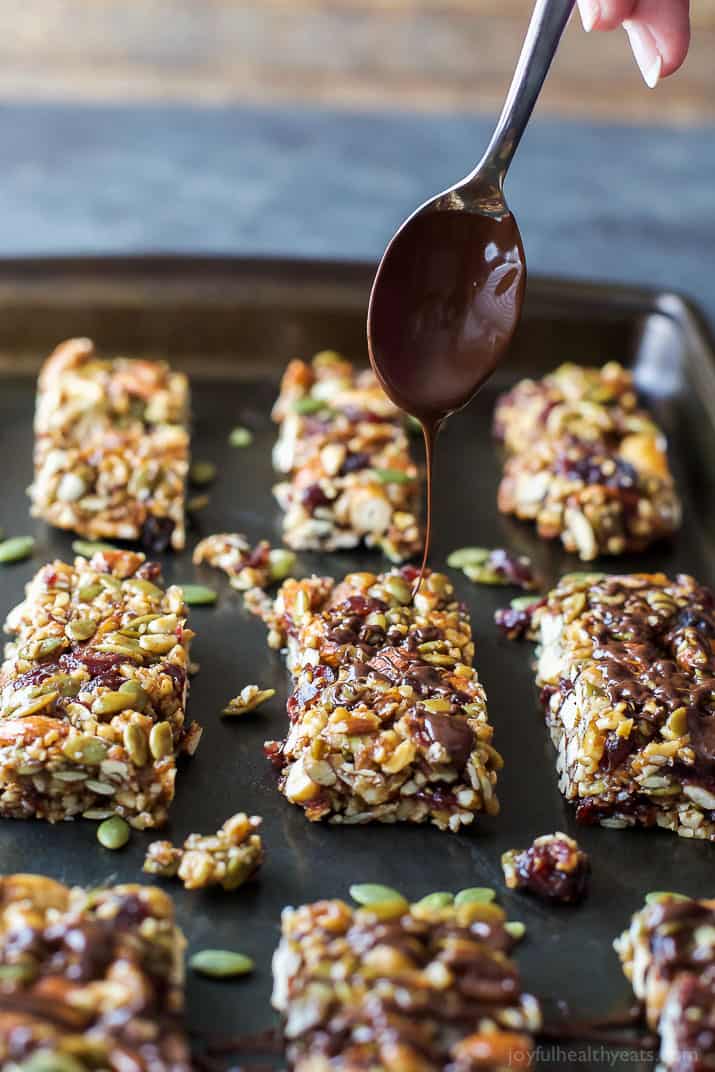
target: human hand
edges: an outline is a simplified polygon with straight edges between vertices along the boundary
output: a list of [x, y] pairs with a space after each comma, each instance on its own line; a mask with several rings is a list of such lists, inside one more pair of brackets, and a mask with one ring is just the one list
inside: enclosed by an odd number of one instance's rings
[[690, 39], [689, 10], [689, 0], [578, 0], [578, 5], [585, 30], [612, 30], [622, 25], [628, 36], [634, 56], [646, 83], [650, 88], [654, 88], [660, 79], [672, 73], [680, 67], [687, 53]]

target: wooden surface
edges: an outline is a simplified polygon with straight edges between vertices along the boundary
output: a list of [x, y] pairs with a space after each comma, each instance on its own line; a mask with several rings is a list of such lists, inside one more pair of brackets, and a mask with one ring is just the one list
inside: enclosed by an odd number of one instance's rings
[[[153, 0], [2, 0], [0, 7], [0, 100], [153, 101], [314, 104], [374, 109], [493, 111], [500, 105], [521, 42], [531, 4], [528, 0]], [[633, 121], [690, 123], [715, 119], [715, 0], [694, 0], [694, 42], [686, 67], [652, 93], [639, 80], [623, 33], [585, 35], [576, 16], [571, 22], [538, 108], [545, 113]]]

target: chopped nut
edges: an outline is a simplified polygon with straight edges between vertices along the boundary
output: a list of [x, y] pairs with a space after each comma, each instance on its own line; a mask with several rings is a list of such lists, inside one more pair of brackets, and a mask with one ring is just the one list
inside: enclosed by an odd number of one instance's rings
[[239, 716], [248, 713], [275, 695], [275, 689], [268, 689], [262, 690], [256, 685], [252, 684], [244, 687], [238, 695], [232, 698], [222, 712], [223, 716]]

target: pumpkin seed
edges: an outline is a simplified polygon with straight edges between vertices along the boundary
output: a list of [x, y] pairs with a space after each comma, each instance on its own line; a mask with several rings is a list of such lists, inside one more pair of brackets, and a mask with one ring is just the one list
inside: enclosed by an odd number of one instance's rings
[[87, 779], [86, 784], [87, 789], [88, 789], [103, 796], [113, 796], [116, 790], [116, 787], [108, 783], [93, 779]]
[[217, 599], [217, 592], [213, 589], [206, 586], [194, 584], [181, 585], [184, 600], [187, 605], [207, 605], [215, 603]]
[[152, 755], [157, 761], [172, 754], [173, 750], [173, 736], [170, 724], [165, 721], [156, 724], [153, 726], [149, 736], [149, 747]]
[[482, 564], [489, 558], [490, 552], [488, 549], [477, 547], [465, 547], [454, 551], [447, 557], [447, 565], [452, 568], [462, 569], [466, 566], [477, 566]]
[[645, 901], [646, 904], [660, 903], [665, 900], [685, 901], [690, 900], [690, 898], [680, 893], [664, 891], [652, 891], [646, 894]]
[[348, 891], [355, 902], [361, 905], [370, 907], [375, 904], [393, 903], [402, 902], [406, 905], [406, 900], [399, 891], [381, 884], [353, 884]]
[[119, 549], [110, 544], [102, 542], [97, 542], [81, 540], [75, 540], [72, 544], [72, 549], [77, 555], [90, 559], [96, 552], [115, 551]]
[[14, 964], [4, 964], [0, 965], [0, 983], [5, 982], [24, 982], [29, 981], [34, 978], [37, 973], [35, 966], [29, 963], [16, 963]]
[[69, 738], [65, 743], [62, 750], [64, 755], [69, 759], [75, 762], [93, 766], [102, 762], [106, 757], [108, 749], [106, 744], [100, 739], [89, 735], [82, 734]]
[[34, 537], [15, 537], [0, 542], [0, 563], [7, 564], [16, 562], [27, 558], [32, 554], [34, 547]]
[[86, 777], [85, 772], [69, 770], [63, 771], [53, 771], [53, 777], [59, 781], [68, 783], [73, 782], [84, 781]]
[[72, 640], [80, 642], [85, 641], [94, 635], [97, 629], [97, 623], [91, 619], [76, 619], [68, 623], [65, 630], [67, 634]]
[[250, 957], [238, 952], [223, 950], [206, 949], [198, 952], [190, 958], [189, 964], [193, 971], [212, 978], [223, 978], [249, 974], [254, 969], [254, 962]]
[[112, 715], [126, 709], [129, 705], [129, 696], [126, 692], [116, 691], [108, 691], [100, 695], [93, 701], [91, 710], [94, 715]]
[[87, 585], [79, 589], [78, 595], [81, 602], [91, 602], [102, 592], [102, 586], [98, 583]]
[[439, 891], [427, 895], [417, 902], [417, 907], [434, 908], [440, 908], [449, 906], [454, 902], [454, 897], [452, 893]]
[[526, 595], [514, 598], [510, 602], [511, 609], [522, 610], [527, 609], [531, 606], [540, 601], [540, 597]]
[[283, 580], [288, 577], [294, 568], [296, 560], [296, 556], [294, 552], [283, 548], [272, 549], [269, 553], [269, 568], [271, 581], [278, 582]]
[[40, 659], [51, 655], [60, 648], [65, 646], [66, 642], [64, 637], [48, 637], [23, 649], [23, 654], [32, 659]]
[[464, 904], [477, 902], [486, 903], [492, 902], [495, 898], [496, 894], [492, 888], [480, 887], [474, 887], [470, 888], [466, 888], [458, 892], [455, 897], [454, 902], [456, 906]]
[[508, 921], [504, 923], [504, 928], [509, 935], [517, 941], [523, 938], [526, 932], [526, 925], [521, 921]]
[[408, 605], [411, 601], [412, 595], [410, 587], [402, 577], [394, 575], [389, 575], [384, 582], [384, 586], [387, 592], [401, 605]]
[[294, 401], [292, 405], [293, 412], [300, 415], [311, 415], [328, 408], [324, 401], [310, 396], [305, 396]]
[[132, 577], [125, 580], [124, 585], [131, 591], [135, 591], [148, 596], [152, 596], [160, 599], [164, 594], [163, 590], [151, 582], [143, 578]]
[[242, 426], [237, 426], [230, 432], [228, 440], [230, 446], [240, 448], [248, 447], [253, 443], [253, 435], [249, 429]]
[[126, 750], [135, 766], [140, 767], [144, 766], [148, 762], [149, 752], [147, 737], [143, 729], [138, 724], [130, 723], [125, 727], [123, 735], [123, 742]]
[[387, 468], [376, 468], [372, 470], [375, 477], [380, 483], [387, 484], [393, 483], [398, 484], [405, 484], [413, 481], [414, 477], [402, 470]]
[[97, 839], [104, 848], [111, 850], [118, 850], [126, 845], [130, 836], [130, 828], [127, 822], [121, 816], [116, 815], [103, 821], [97, 829]]
[[173, 635], [151, 634], [147, 634], [139, 637], [139, 645], [142, 650], [155, 654], [162, 655], [168, 653], [176, 644], [176, 637]]
[[118, 691], [127, 695], [128, 698], [125, 706], [129, 706], [134, 710], [141, 712], [146, 707], [149, 697], [147, 692], [134, 678], [126, 681], [120, 686]]
[[82, 817], [91, 820], [104, 820], [112, 817], [113, 813], [111, 809], [94, 807], [94, 808], [88, 809], [82, 813]]
[[84, 1072], [86, 1066], [69, 1054], [63, 1053], [37, 1050], [17, 1067], [18, 1072]]
[[198, 461], [193, 463], [190, 469], [189, 476], [191, 483], [197, 486], [204, 486], [212, 483], [216, 475], [216, 467], [214, 463], [209, 461]]

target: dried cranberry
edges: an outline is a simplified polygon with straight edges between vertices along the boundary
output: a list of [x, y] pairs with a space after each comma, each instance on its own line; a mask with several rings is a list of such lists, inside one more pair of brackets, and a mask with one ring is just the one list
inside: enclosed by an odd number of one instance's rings
[[151, 553], [163, 553], [169, 547], [174, 528], [174, 523], [170, 518], [152, 515], [148, 515], [142, 528], [141, 543], [144, 549]]
[[301, 491], [300, 498], [301, 504], [311, 513], [316, 509], [329, 503], [330, 500], [319, 483], [313, 483]]
[[621, 766], [636, 747], [636, 738], [633, 732], [628, 737], [621, 736], [613, 732], [609, 732], [606, 737], [604, 750], [600, 765], [604, 769], [610, 772]]
[[182, 693], [186, 680], [186, 672], [184, 668], [172, 663], [166, 662], [161, 665], [161, 671], [171, 677], [174, 682], [177, 693]]
[[519, 609], [508, 607], [498, 609], [494, 616], [495, 623], [500, 631], [510, 640], [521, 639], [527, 635], [531, 626], [532, 616], [532, 607]]
[[272, 740], [265, 742], [263, 748], [264, 754], [276, 771], [280, 771], [285, 765], [286, 761], [283, 750], [283, 742]]
[[138, 578], [147, 580], [154, 583], [161, 580], [161, 566], [158, 562], [152, 561], [146, 561], [135, 572], [134, 576]]
[[503, 548], [492, 549], [485, 567], [492, 570], [511, 584], [526, 589], [533, 589], [536, 585], [536, 580], [531, 563], [527, 557], [514, 554]]
[[[560, 834], [536, 839], [530, 848], [518, 854], [506, 854], [505, 865], [508, 884], [516, 888], [524, 889], [544, 899], [564, 903], [574, 903], [582, 899], [586, 892], [590, 875], [590, 863], [588, 857], [573, 839]], [[510, 856], [512, 860], [510, 868], [506, 863]]]
[[257, 568], [265, 566], [268, 562], [269, 558], [270, 545], [265, 541], [261, 541], [248, 555], [246, 559], [246, 565], [252, 568]]
[[339, 475], [344, 475], [365, 469], [370, 466], [370, 456], [365, 452], [356, 452], [348, 454], [339, 472]]

